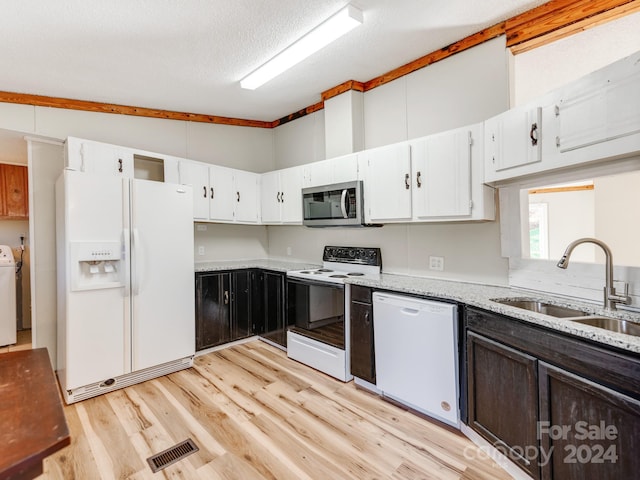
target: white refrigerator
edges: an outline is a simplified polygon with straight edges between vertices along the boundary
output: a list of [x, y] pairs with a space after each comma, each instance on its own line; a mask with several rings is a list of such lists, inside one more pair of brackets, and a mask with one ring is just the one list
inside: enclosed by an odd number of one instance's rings
[[192, 366], [195, 350], [195, 313], [193, 255], [192, 191], [188, 186], [65, 170], [56, 183], [56, 213], [58, 285], [57, 372], [66, 403], [72, 403]]

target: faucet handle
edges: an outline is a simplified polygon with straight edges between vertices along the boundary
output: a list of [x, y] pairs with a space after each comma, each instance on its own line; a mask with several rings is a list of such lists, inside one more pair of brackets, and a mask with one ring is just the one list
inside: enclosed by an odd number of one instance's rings
[[[614, 280], [614, 285], [611, 291], [608, 296], [609, 300], [613, 301], [617, 303], [630, 304], [632, 300], [628, 294], [629, 288], [629, 284], [626, 282]], [[624, 293], [622, 295], [618, 294], [617, 289], [615, 286], [615, 283], [622, 283], [624, 289]]]

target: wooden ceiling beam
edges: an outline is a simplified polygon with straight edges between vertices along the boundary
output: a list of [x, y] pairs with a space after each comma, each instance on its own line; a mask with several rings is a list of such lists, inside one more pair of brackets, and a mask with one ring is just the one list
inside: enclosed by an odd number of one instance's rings
[[111, 104], [97, 102], [45, 96], [0, 91], [0, 102], [46, 107], [95, 112], [139, 116], [153, 118], [187, 121], [262, 128], [272, 128], [272, 122], [261, 121], [192, 113], [155, 109], [141, 107]]

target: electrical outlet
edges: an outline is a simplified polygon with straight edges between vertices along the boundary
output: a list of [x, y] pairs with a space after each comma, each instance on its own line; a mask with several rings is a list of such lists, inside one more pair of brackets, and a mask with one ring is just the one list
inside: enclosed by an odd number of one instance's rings
[[196, 231], [207, 231], [207, 225], [205, 224], [197, 224], [196, 227]]
[[205, 255], [205, 247], [203, 246], [198, 246], [198, 255], [202, 256]]
[[444, 269], [444, 257], [436, 256], [429, 256], [429, 269], [432, 270], [439, 271], [443, 271]]
[[291, 246], [287, 246], [286, 248], [286, 252], [287, 256], [291, 256], [292, 254], [292, 248]]

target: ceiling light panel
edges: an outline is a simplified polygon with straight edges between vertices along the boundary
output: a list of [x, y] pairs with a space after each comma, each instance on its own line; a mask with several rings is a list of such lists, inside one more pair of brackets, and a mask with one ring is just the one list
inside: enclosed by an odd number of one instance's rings
[[352, 6], [348, 5], [277, 55], [240, 81], [241, 88], [253, 90], [257, 88], [347, 33], [363, 23], [363, 15], [362, 11]]

